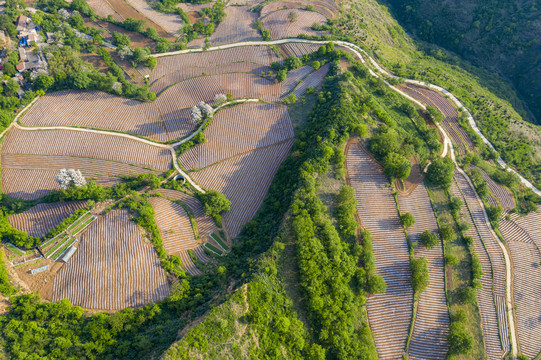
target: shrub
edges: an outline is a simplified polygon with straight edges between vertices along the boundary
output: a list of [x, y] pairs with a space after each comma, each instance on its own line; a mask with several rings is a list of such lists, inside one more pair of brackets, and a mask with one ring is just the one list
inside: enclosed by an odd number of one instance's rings
[[417, 293], [423, 292], [430, 283], [429, 278], [428, 262], [425, 257], [421, 257], [417, 259], [411, 259], [410, 264], [410, 268], [412, 272], [412, 278], [411, 278], [413, 290]]
[[450, 324], [449, 333], [447, 338], [449, 345], [449, 354], [454, 355], [465, 354], [469, 354], [473, 347], [473, 339], [462, 322], [453, 322]]
[[410, 213], [409, 212], [402, 215], [400, 215], [400, 221], [403, 227], [407, 229], [408, 228], [414, 225], [416, 221], [415, 220], [414, 216]]
[[286, 80], [287, 76], [287, 71], [284, 69], [278, 70], [276, 78], [278, 82], [282, 82]]
[[451, 241], [455, 239], [455, 233], [453, 229], [450, 226], [446, 225], [441, 227], [439, 232], [440, 234], [440, 238], [445, 242]]
[[313, 61], [312, 66], [315, 70], [318, 70], [319, 69], [321, 65], [319, 61], [315, 60], [317, 61]]
[[231, 202], [222, 194], [214, 190], [210, 190], [205, 193], [199, 193], [198, 196], [202, 203], [206, 214], [211, 215], [219, 215], [224, 212], [230, 210]]
[[445, 257], [445, 263], [450, 266], [457, 266], [459, 263], [459, 261], [457, 257], [453, 255], [449, 254], [446, 254]]
[[454, 172], [456, 165], [450, 158], [447, 157], [443, 158], [439, 158], [430, 164], [427, 173], [427, 179], [433, 184], [441, 186], [445, 188], [450, 188], [454, 176]]
[[432, 249], [438, 245], [439, 241], [437, 234], [431, 232], [427, 230], [420, 235], [420, 239], [424, 246], [428, 249]]
[[468, 286], [467, 287], [461, 288], [458, 292], [458, 296], [461, 302], [465, 304], [475, 304], [477, 299], [476, 296], [476, 292], [475, 288]]

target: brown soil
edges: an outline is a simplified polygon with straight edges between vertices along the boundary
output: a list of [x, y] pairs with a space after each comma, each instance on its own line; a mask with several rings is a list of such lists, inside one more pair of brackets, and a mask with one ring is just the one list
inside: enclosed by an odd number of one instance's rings
[[189, 19], [191, 24], [193, 24], [201, 19], [201, 17], [197, 11], [191, 11], [187, 13]]
[[115, 11], [117, 11], [124, 19], [129, 17], [137, 20], [141, 20], [145, 21], [147, 27], [151, 27], [155, 28], [160, 36], [166, 38], [171, 41], [175, 41], [175, 37], [166, 32], [164, 29], [157, 24], [153, 22], [127, 3], [126, 1], [122, 0], [110, 0], [109, 2]]
[[447, 286], [447, 290], [452, 290], [453, 288], [453, 269], [450, 267], [449, 266], [446, 270]]
[[105, 30], [105, 31], [102, 35], [105, 41], [112, 42], [112, 33], [116, 31], [126, 34], [130, 37], [132, 47], [149, 47], [154, 53], [155, 49], [155, 42], [141, 34], [136, 32], [126, 30], [118, 26], [108, 22], [96, 19], [96, 21], [92, 21], [88, 18], [85, 17], [85, 25], [89, 27]]
[[96, 69], [101, 71], [109, 69], [108, 68], [108, 67], [103, 60], [99, 55], [91, 54], [79, 54], [79, 57], [84, 61], [91, 63]]

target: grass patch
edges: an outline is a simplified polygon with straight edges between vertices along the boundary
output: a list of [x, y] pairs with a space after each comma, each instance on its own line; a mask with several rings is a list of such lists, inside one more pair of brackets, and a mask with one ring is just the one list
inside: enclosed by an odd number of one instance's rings
[[218, 248], [213, 245], [209, 243], [205, 243], [205, 247], [212, 252], [216, 253], [216, 254], [221, 256], [223, 253], [224, 252], [218, 249]]
[[71, 237], [67, 234], [65, 234], [54, 246], [45, 253], [45, 257], [49, 258], [51, 256], [56, 253], [56, 251], [66, 243], [70, 238]]
[[[458, 290], [469, 286], [472, 281], [471, 258], [466, 242], [459, 235], [455, 240], [443, 244], [445, 256], [453, 256], [457, 258], [458, 262], [458, 266], [451, 266], [446, 264], [445, 268], [446, 278], [446, 296], [451, 316], [462, 310], [466, 315], [466, 320], [465, 325], [467, 329], [473, 336], [474, 342], [471, 354], [465, 355], [461, 355], [454, 357], [458, 360], [473, 359], [471, 358], [480, 359], [484, 358], [484, 348], [480, 314], [476, 305], [462, 303], [458, 297]], [[427, 187], [439, 226], [450, 225], [458, 235], [458, 230], [451, 211], [449, 207], [449, 199], [445, 191], [441, 188], [428, 185]]]
[[58, 260], [64, 253], [65, 251], [75, 243], [76, 239], [74, 237], [73, 240], [70, 242], [66, 242], [60, 249], [57, 253], [57, 255], [54, 259], [54, 261]]
[[226, 251], [230, 250], [229, 249], [229, 248], [225, 243], [219, 236], [214, 233], [211, 233], [210, 235], [212, 239], [213, 239]]
[[19, 256], [21, 256], [25, 255], [25, 252], [24, 252], [13, 245], [8, 243], [7, 242], [6, 247], [7, 249], [12, 252]]

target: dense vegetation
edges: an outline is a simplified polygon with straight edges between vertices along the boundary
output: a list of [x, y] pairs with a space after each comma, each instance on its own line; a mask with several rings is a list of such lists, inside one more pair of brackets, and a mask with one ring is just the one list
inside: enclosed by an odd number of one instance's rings
[[517, 89], [523, 99], [529, 106], [534, 116], [533, 121], [541, 124], [541, 75], [538, 70], [539, 53], [541, 52], [541, 9], [538, 2], [525, 0], [499, 0], [488, 3], [481, 0], [456, 0], [444, 2], [438, 2], [423, 0], [387, 0], [392, 6], [393, 12], [405, 27], [421, 39], [439, 45], [455, 52], [474, 63], [498, 72], [510, 80]]

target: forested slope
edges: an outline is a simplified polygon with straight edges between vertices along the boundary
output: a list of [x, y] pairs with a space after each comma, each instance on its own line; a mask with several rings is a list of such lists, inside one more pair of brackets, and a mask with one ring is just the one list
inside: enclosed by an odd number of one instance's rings
[[440, 1], [418, 0], [387, 0], [392, 6], [391, 11], [408, 31], [425, 41], [437, 44], [455, 52], [476, 64], [498, 72], [511, 81], [534, 115], [534, 122], [541, 123], [541, 1], [535, 0], [448, 0]]

